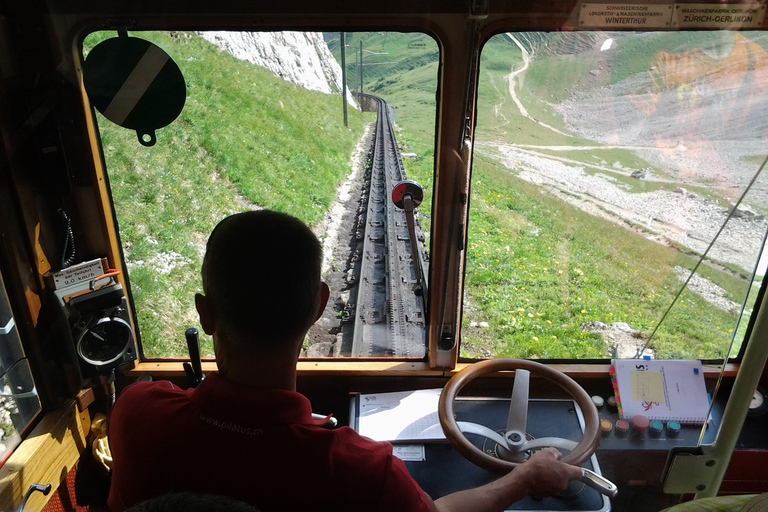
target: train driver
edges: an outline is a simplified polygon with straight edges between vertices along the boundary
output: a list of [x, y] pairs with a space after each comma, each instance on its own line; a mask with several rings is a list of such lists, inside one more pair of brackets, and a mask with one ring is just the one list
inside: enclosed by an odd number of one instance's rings
[[212, 336], [219, 373], [211, 373], [196, 389], [183, 390], [166, 381], [141, 382], [130, 385], [121, 394], [110, 416], [109, 438], [114, 463], [108, 504], [112, 512], [120, 512], [143, 500], [168, 493], [189, 491], [225, 495], [250, 504], [262, 511], [371, 511], [394, 512], [419, 511], [500, 511], [525, 495], [549, 496], [564, 490], [570, 479], [581, 478], [581, 469], [561, 462], [559, 452], [552, 448], [541, 450], [510, 473], [485, 486], [455, 493], [432, 501], [410, 476], [403, 462], [393, 456], [391, 444], [367, 440], [348, 427], [327, 429], [316, 426], [308, 399], [296, 392], [296, 364], [306, 333], [320, 315], [330, 294], [320, 277], [322, 250], [319, 242], [307, 226], [290, 215], [264, 210], [234, 214], [219, 223], [209, 238], [202, 268], [203, 294], [195, 295], [196, 305], [204, 331]]

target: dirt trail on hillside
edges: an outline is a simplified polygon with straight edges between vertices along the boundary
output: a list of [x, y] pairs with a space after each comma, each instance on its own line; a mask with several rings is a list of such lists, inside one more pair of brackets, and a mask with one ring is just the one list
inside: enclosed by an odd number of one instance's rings
[[[704, 252], [728, 215], [727, 209], [711, 200], [681, 188], [676, 192], [664, 190], [637, 193], [630, 191], [628, 186], [618, 181], [612, 174], [630, 175], [631, 170], [593, 173], [587, 173], [584, 165], [553, 158], [546, 153], [528, 150], [508, 143], [478, 143], [479, 151], [491, 149], [498, 154], [502, 164], [523, 179], [543, 187], [558, 198], [591, 214], [610, 220], [642, 234], [654, 241], [666, 244], [674, 242], [700, 253]], [[722, 262], [736, 265], [748, 272], [752, 271], [755, 255], [759, 253], [768, 223], [762, 217], [747, 215], [732, 218], [709, 253], [710, 257]]]
[[513, 65], [512, 72], [508, 75], [507, 79], [509, 86], [509, 94], [522, 116], [531, 120], [543, 127], [559, 134], [567, 136], [572, 136], [569, 134], [561, 131], [532, 117], [519, 99], [516, 92], [516, 87], [518, 82], [516, 78], [527, 70], [530, 64], [531, 59], [528, 51], [518, 40], [513, 34], [507, 34], [510, 38], [518, 47], [521, 51], [523, 61], [523, 65], [515, 70]]
[[[727, 132], [727, 141], [712, 127], [733, 112], [731, 103], [706, 97], [694, 108], [681, 108], [677, 91], [663, 92], [655, 96], [631, 94], [638, 86], [630, 80], [616, 88], [590, 87], [574, 88], [570, 99], [551, 108], [560, 115], [570, 133], [565, 135], [594, 141], [594, 145], [573, 147], [507, 143], [496, 141], [477, 141], [475, 149], [496, 159], [517, 176], [539, 186], [558, 198], [592, 215], [609, 220], [660, 244], [687, 248], [700, 255], [708, 250], [708, 264], [716, 266], [720, 263], [737, 266], [747, 275], [753, 271], [768, 225], [761, 213], [768, 212], [768, 175], [757, 180], [729, 221], [729, 206], [737, 201], [758, 170], [766, 151], [752, 120]], [[627, 324], [581, 326], [599, 333], [608, 341], [610, 357], [636, 357], [647, 342], [647, 333], [635, 331]], [[504, 109], [516, 108], [520, 115], [557, 134], [565, 133], [532, 117], [519, 98], [516, 88], [522, 85], [532, 57], [511, 34], [510, 39], [522, 50], [523, 63], [515, 65], [507, 77], [512, 104], [504, 98], [495, 111], [510, 124], [514, 116], [504, 117]], [[740, 305], [729, 299], [726, 291], [697, 274], [688, 282], [688, 289], [723, 311], [738, 312]], [[574, 152], [586, 151], [593, 155], [605, 155], [616, 149], [632, 151], [649, 165], [641, 169], [628, 168], [608, 157], [590, 164], [574, 158]], [[677, 266], [674, 271], [681, 284], [689, 278], [690, 271]], [[691, 118], [699, 120], [696, 135], [683, 131]], [[650, 119], [640, 107], [652, 102], [657, 106]], [[641, 179], [653, 186], [629, 185], [631, 179]], [[601, 71], [600, 67], [589, 74], [598, 82]], [[663, 185], [666, 190], [636, 191], [655, 188]], [[654, 356], [647, 348], [643, 354]], [[717, 242], [708, 249], [717, 234]], [[706, 196], [696, 191], [707, 190]]]
[[[727, 218], [729, 208], [723, 203], [734, 204], [759, 167], [755, 159], [764, 154], [765, 149], [752, 124], [744, 124], [728, 135], [734, 140], [708, 140], [684, 131], [686, 119], [699, 118], [699, 128], [734, 113], [732, 103], [705, 98], [695, 109], [680, 104], [677, 91], [660, 92], [654, 96], [631, 94], [646, 77], [638, 77], [611, 87], [585, 87], [573, 91], [572, 97], [559, 105], [550, 106], [561, 115], [571, 133], [595, 142], [595, 146], [573, 148], [565, 146], [519, 145], [494, 141], [477, 141], [477, 150], [499, 158], [502, 164], [522, 178], [544, 188], [561, 199], [591, 214], [608, 219], [662, 244], [678, 244], [700, 254], [704, 252]], [[752, 271], [768, 225], [762, 216], [754, 213], [768, 211], [768, 175], [757, 181], [734, 216], [730, 219], [708, 255], [717, 261], [738, 266], [748, 272]], [[608, 149], [631, 150], [653, 167], [642, 169], [627, 168], [616, 162], [587, 164], [554, 152], [584, 150], [598, 154]], [[523, 116], [558, 134], [563, 132], [532, 118], [516, 94], [516, 86], [531, 60], [530, 55], [512, 34], [508, 36], [522, 51], [523, 64], [514, 66], [508, 77], [510, 96]], [[636, 171], [642, 171], [642, 179], [667, 184], [669, 189], [636, 193], [621, 178], [628, 178]], [[719, 202], [689, 190], [693, 187], [705, 187], [723, 200]], [[638, 107], [652, 103], [657, 106], [651, 116]], [[598, 80], [600, 71], [595, 69], [594, 75]]]

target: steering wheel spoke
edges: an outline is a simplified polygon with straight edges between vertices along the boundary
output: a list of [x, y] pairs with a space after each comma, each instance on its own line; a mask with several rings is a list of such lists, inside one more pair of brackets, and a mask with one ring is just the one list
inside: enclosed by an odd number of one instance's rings
[[494, 442], [503, 448], [509, 449], [506, 438], [502, 435], [486, 426], [471, 422], [461, 421], [456, 422], [463, 434], [469, 433], [482, 436]]
[[540, 437], [532, 440], [528, 440], [522, 445], [522, 449], [526, 451], [530, 450], [534, 450], [546, 447], [554, 447], [561, 450], [573, 451], [578, 446], [578, 442], [560, 437]]
[[515, 373], [515, 377], [508, 415], [506, 429], [508, 434], [519, 435], [524, 441], [526, 432], [527, 422], [530, 375], [529, 370], [519, 369]]
[[576, 441], [558, 437], [543, 437], [535, 439], [525, 439], [520, 442], [510, 442], [509, 433], [503, 435], [486, 426], [472, 422], [462, 421], [457, 421], [457, 425], [463, 434], [472, 434], [481, 436], [495, 443], [499, 448], [498, 453], [504, 460], [516, 462], [520, 462], [527, 458], [526, 452], [546, 447], [553, 447], [570, 452], [574, 450], [578, 444]]

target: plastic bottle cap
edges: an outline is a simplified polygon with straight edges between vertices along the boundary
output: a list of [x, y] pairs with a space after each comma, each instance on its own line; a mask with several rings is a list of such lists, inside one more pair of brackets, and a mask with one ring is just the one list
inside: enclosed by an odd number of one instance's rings
[[604, 433], [608, 433], [612, 431], [613, 427], [611, 421], [604, 419], [600, 422], [601, 431]]
[[604, 399], [600, 396], [596, 395], [591, 397], [592, 402], [593, 402], [598, 409], [602, 408], [604, 404]]
[[667, 424], [667, 429], [668, 429], [670, 433], [675, 434], [679, 433], [680, 429], [680, 425], [678, 422], [674, 421], [669, 421]]
[[652, 432], [660, 433], [663, 429], [663, 425], [661, 421], [656, 420], [651, 422], [649, 427]]
[[629, 429], [629, 423], [625, 420], [621, 420], [621, 419], [616, 421], [616, 425], [617, 431], [624, 433], [628, 431]]
[[616, 408], [617, 406], [617, 404], [615, 396], [609, 396], [607, 400], [607, 403], [609, 407]]

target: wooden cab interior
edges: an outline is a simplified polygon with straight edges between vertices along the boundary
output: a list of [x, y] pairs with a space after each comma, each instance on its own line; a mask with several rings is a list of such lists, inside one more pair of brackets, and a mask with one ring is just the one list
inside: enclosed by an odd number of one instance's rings
[[[78, 261], [102, 260], [122, 289], [131, 289], [99, 126], [83, 82], [83, 42], [90, 33], [100, 31], [157, 32], [305, 30], [319, 32], [373, 32], [424, 33], [434, 40], [440, 54], [436, 74], [433, 169], [431, 189], [429, 311], [424, 359], [303, 357], [298, 364], [298, 390], [307, 395], [317, 412], [333, 413], [342, 425], [350, 423], [349, 400], [354, 394], [438, 388], [477, 358], [461, 356], [463, 292], [467, 271], [465, 259], [478, 105], [482, 46], [492, 37], [505, 32], [595, 32], [601, 27], [584, 27], [581, 9], [629, 4], [587, 4], [563, 0], [544, 2], [493, 0], [391, 0], [386, 2], [308, 1], [275, 2], [231, 0], [203, 2], [169, 0], [104, 2], [73, 0], [6, 1], [0, 7], [0, 262], [2, 283], [40, 402], [0, 469], [0, 510], [15, 510], [31, 484], [52, 484], [53, 494], [33, 493], [24, 510], [76, 509], [75, 489], [81, 501], [105, 486], [104, 480], [75, 477], [90, 456], [93, 420], [108, 408], [109, 394], [140, 378], [168, 379], [185, 384], [183, 357], [149, 357], [135, 340], [131, 357], [118, 367], [114, 378], [82, 375], [69, 320], [62, 310], [52, 273], [60, 269], [62, 210], [66, 210], [77, 245]], [[603, 438], [597, 452], [603, 474], [619, 486], [619, 495], [613, 501], [613, 510], [659, 510], [693, 497], [693, 492], [664, 493], [662, 477], [671, 448], [685, 443], [657, 443]], [[718, 494], [754, 494], [768, 491], [768, 416], [748, 416], [742, 399], [739, 432]], [[727, 361], [704, 358], [704, 372], [709, 390], [719, 385], [715, 413], [718, 420], [753, 345], [752, 381], [768, 387], [764, 350], [756, 348], [768, 333], [757, 320], [739, 358]], [[541, 361], [573, 378], [592, 396], [611, 397], [610, 358], [551, 358]], [[470, 392], [485, 396], [509, 396], [511, 375], [493, 375], [474, 382]], [[129, 292], [123, 305], [126, 323], [136, 332], [141, 330], [141, 311], [136, 311]], [[536, 394], [543, 398], [562, 396], [559, 389], [536, 378]], [[686, 6], [653, 0], [641, 5], [655, 12], [662, 6]], [[204, 357], [203, 372], [216, 371], [215, 361]], [[766, 28], [762, 17], [748, 29], [757, 32]], [[626, 33], [638, 27], [609, 27], [604, 29]], [[768, 315], [758, 300], [754, 316]], [[696, 24], [693, 30], [706, 32], [717, 28]], [[764, 14], [764, 2], [755, 5]], [[146, 149], [136, 144], [137, 155]]]

